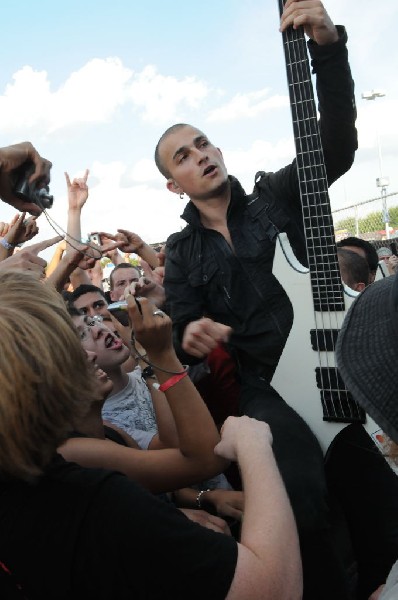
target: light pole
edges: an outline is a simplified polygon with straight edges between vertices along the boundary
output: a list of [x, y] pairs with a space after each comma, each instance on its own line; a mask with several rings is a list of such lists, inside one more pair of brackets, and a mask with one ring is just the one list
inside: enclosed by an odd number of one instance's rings
[[[378, 119], [376, 119], [376, 130], [378, 151], [379, 171], [380, 176], [376, 180], [376, 186], [381, 188], [382, 211], [383, 215], [383, 221], [385, 225], [386, 237], [388, 239], [390, 238], [389, 223], [390, 218], [386, 200], [387, 190], [389, 183], [389, 178], [383, 174], [383, 165], [381, 147], [378, 123]], [[376, 98], [385, 97], [385, 92], [380, 90], [370, 90], [362, 93], [362, 99], [369, 100], [375, 100]]]

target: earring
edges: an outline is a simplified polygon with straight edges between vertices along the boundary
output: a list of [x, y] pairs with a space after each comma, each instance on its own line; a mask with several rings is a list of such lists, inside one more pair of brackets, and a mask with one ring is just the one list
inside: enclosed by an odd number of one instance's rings
[[181, 192], [179, 195], [180, 199], [183, 200], [184, 198], [184, 192]]

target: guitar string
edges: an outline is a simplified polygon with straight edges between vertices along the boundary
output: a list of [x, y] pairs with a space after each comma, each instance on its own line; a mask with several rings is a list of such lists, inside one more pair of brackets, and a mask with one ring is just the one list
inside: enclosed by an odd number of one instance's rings
[[[302, 48], [300, 48], [300, 39], [304, 35], [299, 31], [290, 29], [290, 35], [286, 34], [286, 50], [288, 58], [292, 102], [293, 122], [295, 131], [298, 175], [299, 181], [306, 200], [307, 210], [303, 210], [304, 227], [307, 240], [307, 258], [310, 269], [310, 276], [313, 295], [317, 294], [317, 301], [322, 302], [319, 285], [318, 258], [316, 254], [316, 239], [312, 223], [315, 218], [319, 229], [318, 199], [313, 174], [311, 168], [311, 154], [314, 150], [312, 133], [308, 128], [310, 124], [308, 109], [308, 104], [303, 102], [308, 96], [303, 89], [306, 74], [303, 70], [302, 55]], [[309, 202], [309, 191], [306, 176], [306, 167], [311, 175], [312, 200], [316, 202], [312, 208]], [[313, 305], [313, 313], [316, 337], [319, 341], [318, 318], [315, 305]], [[322, 368], [322, 358], [319, 343], [317, 349], [319, 367]], [[323, 328], [325, 328], [323, 312], [320, 312]], [[293, 65], [296, 67], [297, 77], [294, 77]], [[327, 408], [322, 400], [325, 413]], [[317, 290], [313, 289], [317, 283]], [[314, 270], [316, 279], [314, 283]], [[323, 390], [320, 391], [322, 399]], [[323, 252], [320, 247], [319, 252]], [[321, 380], [321, 388], [323, 387]]]
[[[315, 256], [311, 257], [307, 246], [308, 261], [315, 265], [315, 270], [318, 287], [318, 301], [322, 303], [322, 292], [320, 288], [319, 259], [315, 254], [319, 252], [322, 263], [322, 279], [324, 284], [328, 309], [329, 328], [333, 329], [328, 292], [328, 287], [331, 287], [334, 306], [337, 300], [333, 281], [339, 273], [337, 271], [337, 256], [336, 251], [329, 253], [326, 245], [326, 256], [325, 254], [325, 246], [320, 238], [318, 251], [316, 247], [316, 238], [312, 222], [315, 217], [319, 231], [320, 225], [325, 236], [329, 236], [333, 233], [332, 228], [331, 215], [327, 215], [328, 224], [324, 218], [324, 209], [327, 204], [323, 202], [322, 195], [318, 188], [314, 194], [314, 183], [323, 181], [327, 193], [326, 173], [324, 168], [322, 147], [320, 143], [315, 105], [311, 98], [312, 93], [308, 96], [308, 91], [312, 92], [312, 84], [309, 70], [307, 50], [304, 36], [300, 31], [291, 29], [291, 42], [287, 34], [285, 39], [286, 51], [290, 66], [291, 91], [295, 105], [297, 140], [297, 163], [302, 172], [300, 179], [304, 183], [307, 200], [308, 216], [303, 215], [305, 229], [311, 231], [311, 247]], [[330, 373], [329, 354], [326, 353], [326, 370], [330, 392], [332, 392], [332, 383]], [[297, 67], [301, 86], [294, 81], [292, 69], [294, 63]], [[300, 115], [305, 134], [305, 139], [308, 146], [306, 152], [303, 147], [303, 137], [300, 133]], [[318, 340], [318, 317], [314, 308], [314, 318]], [[320, 314], [323, 327], [325, 331], [325, 316], [322, 310]], [[342, 410], [340, 391], [337, 386], [340, 408]], [[319, 366], [322, 367], [321, 355], [318, 347]], [[310, 195], [317, 202], [311, 207]], [[318, 147], [314, 149], [314, 134], [318, 143]], [[331, 400], [335, 414], [337, 414], [332, 395]], [[330, 286], [325, 279], [326, 272], [329, 276]], [[310, 185], [308, 185], [307, 173], [310, 173]], [[309, 165], [305, 163], [304, 158], [307, 154]], [[324, 173], [320, 177], [319, 170], [323, 167]], [[334, 364], [335, 378], [337, 375], [337, 370]], [[307, 95], [303, 88], [307, 84]], [[334, 327], [339, 328], [337, 321]], [[337, 316], [334, 311], [333, 314], [337, 320]], [[301, 115], [298, 113], [301, 106]]]
[[[335, 246], [328, 245], [328, 240], [333, 239], [331, 215], [327, 214], [329, 206], [325, 166], [317, 119], [316, 105], [313, 100], [312, 85], [305, 39], [303, 34], [297, 30], [296, 36], [298, 53], [295, 57], [298, 62], [301, 73], [299, 79], [302, 84], [301, 109], [308, 147], [308, 171], [310, 175], [310, 189], [314, 189], [314, 181], [321, 185], [316, 185], [316, 193], [311, 196], [316, 199], [315, 207], [311, 207], [311, 203], [309, 198], [305, 167], [303, 161], [303, 176], [307, 189], [307, 203], [310, 213], [315, 211], [317, 228], [314, 233], [313, 220], [309, 215], [309, 227], [311, 231], [313, 240], [313, 258], [316, 270], [319, 299], [322, 303], [322, 295], [326, 294], [327, 315], [323, 310], [319, 315], [315, 314], [316, 330], [318, 336], [319, 316], [322, 324], [322, 332], [325, 332], [325, 320], [330, 330], [339, 328], [336, 311], [336, 303], [342, 296], [340, 280]], [[334, 360], [331, 366], [330, 354], [326, 352], [323, 363], [320, 359], [320, 368], [326, 365], [326, 371], [320, 371], [320, 380], [323, 384], [325, 377], [330, 394], [330, 399], [334, 414], [337, 415], [336, 406], [333, 396], [333, 387], [337, 391], [340, 414], [344, 413], [339, 385], [333, 385], [332, 374], [337, 378], [337, 370]], [[338, 292], [336, 288], [336, 275], [338, 279]], [[330, 297], [332, 301], [333, 311], [331, 311]], [[314, 241], [318, 238], [319, 248]], [[320, 281], [325, 289], [321, 289]]]

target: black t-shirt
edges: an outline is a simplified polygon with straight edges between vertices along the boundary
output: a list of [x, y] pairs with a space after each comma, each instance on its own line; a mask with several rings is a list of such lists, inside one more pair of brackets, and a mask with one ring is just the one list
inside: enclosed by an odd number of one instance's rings
[[10, 570], [30, 600], [86, 599], [109, 600], [168, 599], [225, 598], [234, 576], [237, 557], [237, 544], [233, 538], [214, 532], [188, 520], [181, 512], [160, 501], [121, 474], [97, 469], [85, 469], [57, 458], [36, 485], [19, 482], [0, 482], [0, 559]]

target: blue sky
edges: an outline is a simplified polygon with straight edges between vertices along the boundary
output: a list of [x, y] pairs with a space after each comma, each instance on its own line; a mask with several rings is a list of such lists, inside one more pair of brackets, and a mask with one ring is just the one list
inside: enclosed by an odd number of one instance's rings
[[[2, 52], [0, 56], [0, 141], [2, 145], [28, 138], [54, 163], [51, 188], [56, 198], [51, 215], [63, 227], [66, 221], [65, 169], [73, 176], [90, 167], [90, 197], [84, 211], [83, 231], [128, 227], [150, 242], [164, 239], [183, 225], [179, 219], [184, 203], [166, 191], [163, 180], [153, 165], [153, 149], [162, 131], [174, 122], [188, 121], [203, 129], [223, 151], [229, 171], [240, 178], [247, 190], [251, 188], [254, 172], [259, 169], [274, 170], [291, 161], [294, 153], [276, 0], [205, 0], [200, 3], [173, 1], [55, 2], [40, 1], [7, 3], [2, 8]], [[398, 7], [395, 0], [384, 0], [381, 7], [369, 0], [331, 0], [325, 3], [333, 21], [347, 26], [352, 70], [356, 84], [359, 117], [360, 147], [354, 168], [331, 188], [332, 207], [337, 208], [378, 195], [375, 180], [378, 175], [376, 128], [382, 144], [384, 171], [390, 178], [390, 191], [398, 191], [397, 154], [398, 128], [398, 83], [395, 77], [398, 54], [395, 41]], [[387, 96], [372, 103], [361, 100], [361, 92], [373, 88], [383, 89]], [[2, 204], [1, 220], [8, 220], [15, 211]], [[51, 236], [49, 226], [40, 218], [41, 238]]]

